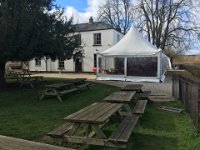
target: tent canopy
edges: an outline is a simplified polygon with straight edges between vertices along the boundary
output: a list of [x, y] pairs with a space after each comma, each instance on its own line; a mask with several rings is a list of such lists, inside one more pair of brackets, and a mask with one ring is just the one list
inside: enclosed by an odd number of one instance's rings
[[167, 56], [162, 53], [162, 51], [154, 46], [148, 41], [132, 26], [128, 32], [117, 44], [110, 48], [102, 52], [97, 54], [97, 80], [115, 80], [130, 81], [139, 82], [143, 81], [158, 82], [164, 80], [164, 74], [166, 70], [169, 66], [170, 62]]
[[159, 52], [160, 52], [160, 50], [152, 45], [150, 42], [143, 38], [143, 36], [132, 26], [128, 33], [120, 40], [117, 44], [103, 52], [99, 53], [105, 56], [141, 56], [150, 55], [154, 55]]

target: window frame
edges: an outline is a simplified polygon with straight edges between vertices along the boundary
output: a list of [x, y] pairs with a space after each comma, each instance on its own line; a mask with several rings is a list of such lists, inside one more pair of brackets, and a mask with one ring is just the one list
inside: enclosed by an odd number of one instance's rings
[[65, 59], [58, 59], [58, 69], [62, 70], [65, 69]]
[[37, 67], [41, 67], [42, 64], [41, 59], [37, 58], [35, 58], [35, 66]]
[[82, 44], [81, 35], [82, 34], [76, 34], [75, 37], [75, 39], [78, 45], [80, 46]]
[[94, 33], [93, 36], [93, 45], [96, 46], [101, 46], [102, 44], [102, 38], [101, 33]]

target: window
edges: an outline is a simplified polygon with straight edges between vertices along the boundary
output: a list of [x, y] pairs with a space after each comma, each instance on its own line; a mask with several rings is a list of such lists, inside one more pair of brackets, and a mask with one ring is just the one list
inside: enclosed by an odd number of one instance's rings
[[127, 58], [127, 75], [130, 76], [139, 76], [156, 77], [157, 75], [157, 57], [131, 57]]
[[76, 36], [75, 34], [75, 39], [77, 44], [80, 45], [81, 45], [81, 34], [77, 34]]
[[65, 67], [64, 63], [64, 59], [59, 59], [58, 64], [59, 65], [58, 69], [64, 69]]
[[94, 36], [94, 45], [101, 45], [101, 33], [95, 33]]
[[98, 55], [94, 54], [94, 67], [98, 66], [97, 65], [97, 56]]
[[118, 33], [117, 38], [117, 42], [121, 41], [120, 40], [120, 35]]
[[36, 58], [35, 61], [35, 66], [41, 66], [41, 59]]

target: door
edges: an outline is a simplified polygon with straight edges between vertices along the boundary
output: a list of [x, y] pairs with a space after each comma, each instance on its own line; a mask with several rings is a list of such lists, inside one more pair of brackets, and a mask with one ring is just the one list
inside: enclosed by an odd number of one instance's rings
[[80, 58], [76, 58], [75, 61], [75, 72], [80, 73], [78, 72], [82, 72], [82, 59]]

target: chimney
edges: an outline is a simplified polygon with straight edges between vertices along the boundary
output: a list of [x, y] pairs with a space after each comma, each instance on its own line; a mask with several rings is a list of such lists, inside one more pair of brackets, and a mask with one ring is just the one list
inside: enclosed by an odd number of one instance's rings
[[121, 33], [121, 29], [119, 25], [117, 25], [116, 30]]
[[89, 19], [89, 23], [93, 23], [93, 18], [92, 15]]

